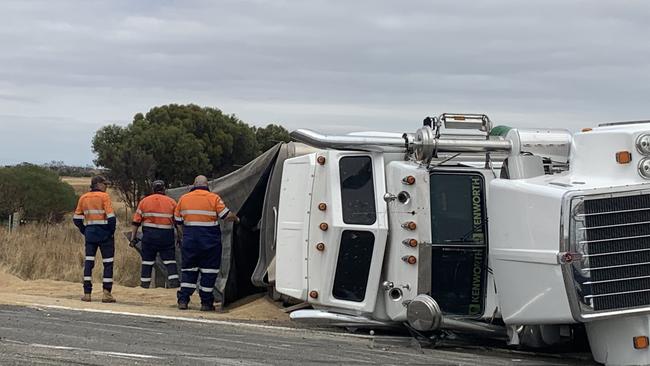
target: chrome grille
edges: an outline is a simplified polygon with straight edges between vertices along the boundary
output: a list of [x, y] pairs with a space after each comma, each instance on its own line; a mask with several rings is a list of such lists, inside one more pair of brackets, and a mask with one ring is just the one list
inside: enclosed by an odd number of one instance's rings
[[582, 260], [574, 264], [573, 271], [577, 286], [578, 296], [582, 303], [597, 312], [618, 309], [650, 306], [650, 193], [633, 195], [596, 198], [583, 197], [573, 208], [573, 246], [582, 256]]

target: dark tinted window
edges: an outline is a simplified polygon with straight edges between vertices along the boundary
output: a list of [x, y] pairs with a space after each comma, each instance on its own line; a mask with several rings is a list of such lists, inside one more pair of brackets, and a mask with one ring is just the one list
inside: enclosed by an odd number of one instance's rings
[[371, 157], [366, 156], [341, 157], [339, 164], [341, 185], [342, 206], [343, 220], [345, 224], [355, 224], [370, 225], [375, 223], [376, 217], [375, 198]]
[[375, 237], [372, 232], [344, 230], [342, 234], [332, 294], [336, 299], [360, 302], [364, 300], [368, 281], [368, 277], [371, 263]]
[[478, 244], [485, 243], [485, 223], [483, 184], [482, 176], [475, 174], [432, 174], [431, 179], [431, 200], [432, 242], [437, 244], [450, 243], [469, 243]]

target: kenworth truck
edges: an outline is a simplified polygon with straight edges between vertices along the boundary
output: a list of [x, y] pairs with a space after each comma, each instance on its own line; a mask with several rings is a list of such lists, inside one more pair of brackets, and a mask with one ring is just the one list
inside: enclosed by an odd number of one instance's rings
[[526, 129], [494, 127], [486, 114], [444, 114], [427, 118], [415, 133], [357, 133], [341, 136], [327, 136], [308, 130], [295, 130], [291, 137], [317, 149], [284, 161], [275, 228], [276, 245], [273, 275], [277, 292], [310, 304], [314, 309], [293, 311], [293, 320], [324, 322], [346, 326], [405, 326], [426, 335], [450, 331], [505, 337], [507, 343], [541, 347], [559, 344], [578, 328], [585, 329], [595, 361], [613, 365], [650, 364], [650, 121], [608, 123], [573, 134], [563, 129]]

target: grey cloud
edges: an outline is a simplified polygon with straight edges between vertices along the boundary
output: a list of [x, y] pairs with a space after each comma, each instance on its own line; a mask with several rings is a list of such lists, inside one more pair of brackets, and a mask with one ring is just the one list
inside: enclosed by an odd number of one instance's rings
[[[26, 2], [13, 0], [0, 4], [0, 111], [29, 118], [43, 116], [79, 121], [79, 139], [89, 141], [94, 130], [86, 128], [110, 121], [129, 121], [134, 114], [168, 102], [192, 102], [219, 107], [257, 125], [276, 121], [291, 128], [312, 126], [330, 131], [415, 128], [424, 116], [449, 111], [485, 112], [503, 123], [578, 128], [607, 120], [647, 118], [645, 102], [650, 86], [650, 48], [645, 45], [650, 29], [650, 5], [644, 2], [538, 1], [521, 2], [509, 0], [465, 2], [415, 1], [290, 1], [286, 0], [170, 1], [98, 1]], [[87, 143], [77, 155], [71, 148], [67, 160], [90, 155]], [[38, 131], [53, 132], [51, 125], [40, 125]]]

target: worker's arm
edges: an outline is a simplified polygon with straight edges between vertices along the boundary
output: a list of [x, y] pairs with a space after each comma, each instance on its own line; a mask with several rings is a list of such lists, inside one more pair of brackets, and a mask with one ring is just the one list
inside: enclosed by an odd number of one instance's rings
[[73, 221], [75, 225], [79, 230], [83, 235], [85, 233], [84, 216], [82, 205], [83, 198], [80, 198], [79, 200], [73, 216]]
[[112, 237], [114, 234], [116, 227], [116, 218], [109, 195], [107, 193], [104, 197], [104, 208], [105, 210], [108, 223], [109, 231]]
[[216, 206], [215, 209], [218, 214], [219, 218], [227, 222], [233, 222], [238, 223], [239, 219], [236, 214], [235, 214], [231, 211], [229, 209], [225, 204], [221, 198], [221, 197], [217, 195], [218, 198], [216, 202]]
[[142, 213], [142, 203], [141, 201], [138, 205], [136, 210], [133, 216], [132, 223], [132, 228], [131, 237], [129, 245], [132, 247], [135, 247], [135, 245], [138, 241], [137, 236], [138, 229], [140, 226], [143, 220]]
[[181, 213], [181, 207], [183, 199], [181, 198], [176, 205], [174, 209], [174, 221], [177, 231], [176, 229], [177, 236], [176, 240], [177, 244], [178, 244], [182, 243], [183, 231], [183, 221], [184, 221], [183, 217]]

